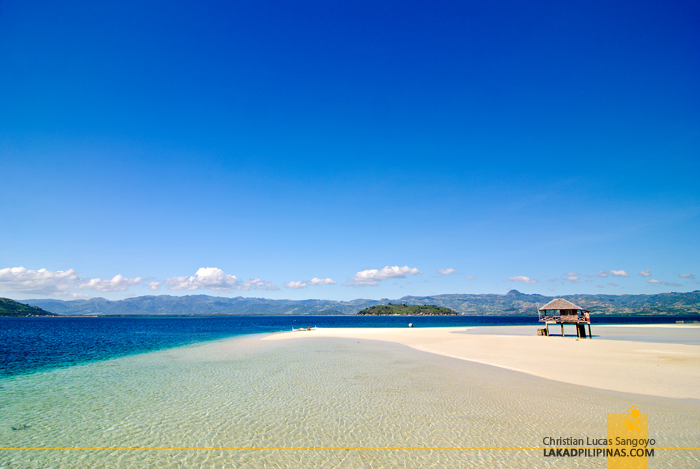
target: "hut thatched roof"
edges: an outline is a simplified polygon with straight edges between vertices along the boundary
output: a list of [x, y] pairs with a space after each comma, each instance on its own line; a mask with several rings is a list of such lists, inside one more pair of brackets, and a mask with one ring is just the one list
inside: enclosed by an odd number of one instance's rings
[[539, 309], [539, 311], [554, 310], [585, 310], [579, 306], [572, 303], [566, 300], [562, 299], [554, 299]]

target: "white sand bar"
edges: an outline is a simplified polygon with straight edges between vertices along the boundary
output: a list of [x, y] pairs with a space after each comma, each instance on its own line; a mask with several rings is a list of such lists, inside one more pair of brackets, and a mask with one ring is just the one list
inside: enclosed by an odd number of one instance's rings
[[700, 346], [694, 345], [591, 339], [513, 335], [489, 335], [468, 333], [465, 327], [443, 328], [331, 328], [305, 332], [287, 332], [266, 337], [262, 340], [308, 340], [317, 337], [330, 337], [363, 340], [375, 340], [402, 344], [422, 351], [499, 367], [557, 381], [609, 390], [674, 398], [691, 398], [700, 399]]

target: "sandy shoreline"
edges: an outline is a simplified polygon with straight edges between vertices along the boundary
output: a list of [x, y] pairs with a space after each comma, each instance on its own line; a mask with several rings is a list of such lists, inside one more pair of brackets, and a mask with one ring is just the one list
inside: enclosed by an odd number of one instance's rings
[[[571, 337], [542, 337], [521, 335], [471, 334], [467, 331], [476, 328], [452, 327], [448, 328], [336, 328], [320, 329], [309, 332], [294, 332], [275, 334], [261, 340], [304, 340], [321, 337], [385, 341], [404, 345], [422, 351], [499, 367], [561, 382], [615, 391], [673, 398], [689, 398], [700, 399], [700, 346], [670, 343], [585, 339], [577, 340]], [[523, 325], [534, 333], [535, 327]], [[678, 325], [677, 328], [688, 328], [688, 325]]]

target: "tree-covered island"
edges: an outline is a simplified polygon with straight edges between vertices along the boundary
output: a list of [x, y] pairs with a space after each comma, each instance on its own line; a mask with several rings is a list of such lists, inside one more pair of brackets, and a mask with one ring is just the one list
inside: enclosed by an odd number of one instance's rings
[[356, 314], [361, 315], [457, 315], [460, 314], [451, 309], [432, 305], [420, 305], [392, 304], [390, 303], [386, 305], [377, 305], [366, 308]]
[[58, 315], [44, 310], [38, 307], [25, 304], [6, 298], [0, 298], [0, 317], [33, 317], [58, 316]]

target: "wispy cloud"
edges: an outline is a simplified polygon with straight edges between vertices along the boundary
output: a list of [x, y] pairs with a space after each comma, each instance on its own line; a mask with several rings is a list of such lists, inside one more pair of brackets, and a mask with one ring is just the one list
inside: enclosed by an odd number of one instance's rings
[[9, 292], [35, 293], [45, 295], [49, 295], [73, 297], [86, 297], [86, 295], [71, 293], [72, 290], [94, 290], [104, 292], [124, 291], [133, 286], [142, 283], [144, 277], [126, 278], [121, 275], [116, 275], [112, 279], [88, 278], [81, 278], [78, 272], [73, 269], [62, 271], [51, 271], [46, 269], [32, 270], [22, 267], [0, 268], [0, 291]]
[[574, 275], [570, 275], [564, 280], [574, 283], [579, 283], [580, 278]]
[[469, 280], [473, 279], [476, 279], [476, 277], [471, 275], [468, 275], [464, 278]]
[[222, 269], [211, 267], [203, 267], [198, 269], [194, 276], [184, 276], [168, 278], [165, 282], [169, 289], [174, 290], [195, 290], [202, 289], [227, 292], [234, 290], [266, 290], [270, 291], [280, 289], [268, 281], [264, 281], [257, 278], [253, 278], [245, 282], [241, 282], [235, 275], [225, 274]]
[[651, 275], [651, 269], [649, 268], [645, 270], [639, 272], [639, 275], [643, 277], [650, 277]]
[[679, 275], [680, 278], [687, 279], [695, 279], [695, 275], [691, 273], [687, 273], [689, 274], [685, 274]]
[[272, 284], [271, 282], [262, 280], [257, 278], [252, 278], [242, 284], [238, 290], [245, 290], [247, 291], [252, 289], [255, 290], [260, 290], [273, 291], [280, 290], [277, 286]]
[[159, 290], [161, 287], [161, 283], [159, 282], [155, 282], [155, 281], [147, 284], [151, 290]]
[[90, 295], [72, 292], [67, 292], [65, 293], [60, 294], [60, 296], [69, 298], [78, 299], [88, 299], [92, 297]]
[[295, 289], [300, 289], [305, 288], [308, 286], [312, 286], [325, 285], [336, 284], [336, 282], [329, 278], [324, 279], [316, 278], [312, 278], [311, 280], [305, 281], [294, 281], [286, 282], [285, 285], [286, 288]]
[[599, 277], [608, 277], [608, 272], [604, 271], [599, 271], [597, 275]]
[[673, 283], [658, 280], [654, 279], [652, 279], [648, 281], [649, 284], [656, 285], [672, 286], [679, 287], [683, 285], [675, 282]]
[[356, 273], [345, 285], [358, 287], [367, 286], [375, 286], [379, 284], [379, 282], [390, 278], [404, 278], [408, 275], [416, 275], [424, 273], [415, 268], [411, 268], [407, 266], [402, 267], [396, 266], [386, 266], [379, 269], [374, 269], [364, 270]]
[[449, 268], [445, 268], [447, 269], [438, 269], [437, 272], [441, 275], [446, 275], [453, 274], [457, 272], [455, 269]]
[[613, 282], [609, 282], [607, 285], [614, 287], [618, 287], [619, 285]]
[[515, 276], [509, 278], [509, 281], [519, 282], [528, 283], [537, 283], [537, 279], [532, 279], [526, 276]]

